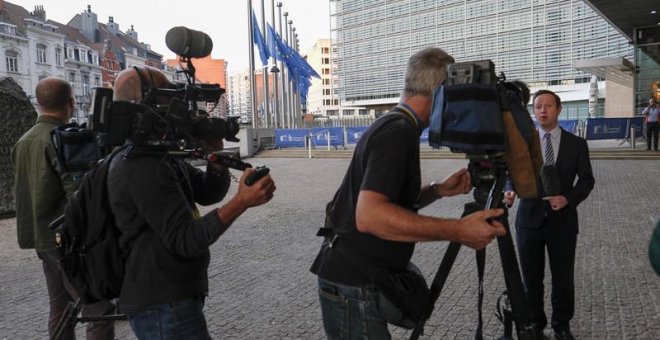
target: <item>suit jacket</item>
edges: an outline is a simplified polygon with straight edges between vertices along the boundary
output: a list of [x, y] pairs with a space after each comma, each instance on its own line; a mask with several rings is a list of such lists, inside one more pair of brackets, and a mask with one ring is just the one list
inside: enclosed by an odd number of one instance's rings
[[[538, 229], [547, 221], [552, 230], [571, 231], [578, 233], [579, 229], [578, 224], [577, 206], [589, 195], [595, 184], [590, 161], [588, 146], [585, 140], [561, 129], [561, 137], [559, 149], [555, 165], [558, 171], [561, 190], [560, 194], [566, 197], [569, 204], [559, 211], [553, 211], [547, 201], [541, 200], [545, 195], [541, 184], [539, 187], [539, 198], [521, 199], [517, 212], [516, 223], [516, 228]], [[577, 182], [574, 180], [578, 177]]]

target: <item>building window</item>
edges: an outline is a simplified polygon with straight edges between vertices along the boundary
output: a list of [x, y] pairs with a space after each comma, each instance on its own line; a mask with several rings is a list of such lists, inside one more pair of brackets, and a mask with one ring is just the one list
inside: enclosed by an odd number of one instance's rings
[[95, 76], [94, 86], [96, 87], [100, 87], [101, 85], [101, 81], [99, 76]]
[[67, 48], [66, 51], [66, 56], [64, 56], [68, 59], [75, 59], [74, 50], [73, 48]]
[[4, 33], [10, 35], [16, 35], [16, 27], [12, 26], [14, 25], [10, 25], [3, 23], [1, 24], [0, 25], [0, 33]]
[[330, 85], [330, 79], [323, 79], [323, 85]]
[[37, 62], [39, 63], [46, 64], [47, 62], [46, 46], [42, 44], [38, 44], [36, 47], [37, 57]]
[[6, 54], [6, 64], [7, 72], [18, 72], [18, 54], [15, 52], [11, 51], [7, 51]]
[[76, 79], [76, 75], [75, 72], [70, 72], [69, 75], [69, 81], [72, 87], [74, 93], [75, 93], [76, 87], [76, 82], [75, 84]]
[[359, 115], [363, 116], [368, 115], [368, 113], [366, 109], [359, 109], [358, 112]]
[[331, 74], [330, 73], [330, 69], [328, 68], [323, 68], [322, 70], [322, 74], [327, 75]]
[[85, 96], [89, 94], [89, 75], [83, 74], [81, 78], [82, 78], [81, 80], [82, 84], [83, 96]]
[[330, 89], [323, 89], [323, 95], [330, 95]]
[[322, 64], [326, 64], [324, 65], [330, 64], [330, 59], [328, 58], [323, 58], [322, 60]]
[[79, 58], [78, 60], [82, 62], [88, 62], [87, 53], [87, 51], [83, 49], [80, 49], [78, 50], [79, 54]]
[[62, 52], [60, 48], [56, 48], [55, 51], [55, 60], [56, 66], [62, 66], [61, 56], [61, 52]]

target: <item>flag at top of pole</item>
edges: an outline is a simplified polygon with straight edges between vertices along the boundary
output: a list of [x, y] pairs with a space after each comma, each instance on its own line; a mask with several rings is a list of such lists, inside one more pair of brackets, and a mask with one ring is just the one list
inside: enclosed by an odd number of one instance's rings
[[261, 61], [264, 66], [268, 65], [268, 60], [271, 56], [269, 52], [265, 42], [258, 25], [255, 13], [252, 10], [252, 33], [254, 44], [256, 44], [258, 48]]
[[299, 94], [303, 103], [307, 102], [307, 95], [311, 82], [309, 78], [314, 77], [321, 78], [318, 74], [299, 53], [282, 41], [278, 33], [267, 23], [267, 37], [269, 53], [276, 59], [284, 62], [291, 75], [289, 80], [294, 82], [295, 86], [294, 87]]

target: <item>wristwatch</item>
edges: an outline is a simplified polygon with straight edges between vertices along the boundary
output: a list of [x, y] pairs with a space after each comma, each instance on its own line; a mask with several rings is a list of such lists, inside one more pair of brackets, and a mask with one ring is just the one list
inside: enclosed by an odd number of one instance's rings
[[429, 185], [431, 189], [436, 197], [437, 198], [441, 198], [442, 196], [439, 192], [439, 183], [432, 181]]

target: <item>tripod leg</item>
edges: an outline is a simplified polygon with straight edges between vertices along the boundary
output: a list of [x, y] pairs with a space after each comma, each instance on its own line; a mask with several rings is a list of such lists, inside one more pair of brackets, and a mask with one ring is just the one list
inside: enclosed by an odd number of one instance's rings
[[[508, 221], [508, 211], [497, 219], [503, 224], [506, 230], [506, 235], [497, 238], [502, 267], [509, 298], [511, 303], [511, 308], [513, 313], [513, 317], [519, 339], [524, 340], [536, 340], [536, 336], [530, 322], [528, 301], [523, 288], [521, 275]], [[506, 168], [503, 162], [497, 166], [496, 180], [493, 184], [486, 204], [486, 208], [495, 208], [502, 207], [502, 192], [506, 178]]]
[[518, 336], [518, 339], [535, 339], [536, 336], [530, 322], [528, 301], [525, 295], [518, 263], [516, 256], [508, 222], [507, 216], [499, 221], [502, 222], [507, 230], [506, 236], [498, 237], [498, 246], [506, 285], [509, 297]]
[[79, 299], [74, 302], [70, 302], [61, 317], [50, 340], [59, 340], [62, 336], [63, 332], [69, 327], [74, 327], [77, 321], [77, 317], [80, 312], [82, 305]]

